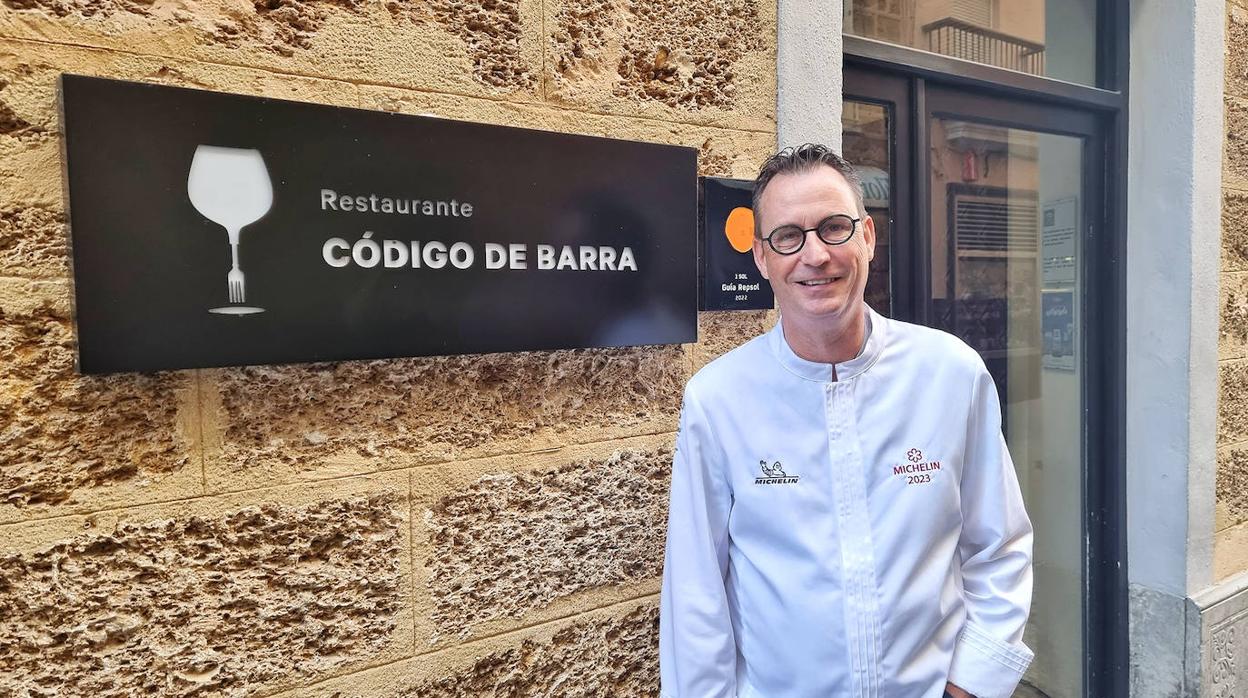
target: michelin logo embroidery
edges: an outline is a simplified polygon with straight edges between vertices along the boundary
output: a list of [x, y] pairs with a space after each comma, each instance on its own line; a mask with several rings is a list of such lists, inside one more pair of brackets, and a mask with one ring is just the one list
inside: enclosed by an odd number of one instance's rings
[[897, 477], [905, 477], [907, 485], [931, 483], [935, 472], [942, 470], [942, 463], [938, 460], [931, 460], [925, 461], [923, 452], [917, 448], [910, 448], [906, 454], [907, 463], [893, 464], [893, 475]]
[[784, 484], [796, 484], [799, 480], [799, 476], [791, 476], [786, 473], [779, 461], [775, 461], [774, 464], [769, 466], [766, 460], [760, 460], [760, 467], [763, 473], [763, 477], [756, 477], [755, 484], [761, 485]]

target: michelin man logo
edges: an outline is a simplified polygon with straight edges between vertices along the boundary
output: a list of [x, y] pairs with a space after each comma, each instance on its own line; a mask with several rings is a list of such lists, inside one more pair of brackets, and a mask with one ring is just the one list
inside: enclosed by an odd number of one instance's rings
[[774, 463], [774, 466], [769, 467], [765, 460], [760, 460], [760, 466], [767, 477], [787, 477], [779, 461]]

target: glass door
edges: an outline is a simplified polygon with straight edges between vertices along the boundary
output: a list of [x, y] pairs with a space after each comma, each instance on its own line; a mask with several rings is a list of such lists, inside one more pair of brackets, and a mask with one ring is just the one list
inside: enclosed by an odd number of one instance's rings
[[1084, 403], [1083, 264], [1090, 211], [1099, 205], [1092, 183], [1099, 180], [1090, 154], [1098, 147], [1094, 121], [1086, 115], [930, 87], [927, 91], [927, 121], [926, 207], [928, 235], [930, 324], [959, 336], [981, 354], [997, 385], [1003, 407], [1003, 428], [1035, 530], [1033, 606], [1025, 637], [1037, 655], [1026, 677], [1027, 695], [1069, 698], [1085, 695], [1085, 590]]
[[[1016, 696], [1028, 698], [1074, 698], [1098, 695], [1093, 673], [1107, 629], [1098, 616], [1102, 554], [1094, 520], [1103, 504], [1088, 497], [1097, 474], [1086, 470], [1099, 446], [1089, 431], [1094, 411], [1098, 338], [1090, 303], [1097, 264], [1094, 221], [1101, 220], [1104, 144], [1095, 114], [930, 84], [926, 80], [846, 68], [843, 152], [863, 172], [868, 211], [876, 219], [885, 262], [872, 269], [873, 307], [881, 306], [880, 289], [889, 289], [888, 308], [894, 318], [935, 326], [957, 335], [980, 353], [997, 385], [1002, 405], [1003, 429], [1035, 531], [1033, 607], [1024, 640], [1037, 654]], [[890, 197], [882, 201], [868, 182], [889, 181]]]

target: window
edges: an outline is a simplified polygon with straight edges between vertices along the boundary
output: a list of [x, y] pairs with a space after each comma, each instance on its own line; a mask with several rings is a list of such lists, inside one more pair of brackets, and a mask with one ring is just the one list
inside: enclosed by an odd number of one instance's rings
[[1014, 71], [1094, 86], [1097, 79], [1097, 39], [1098, 0], [891, 0], [853, 0], [844, 4], [846, 33]]
[[846, 25], [856, 35], [867, 36], [905, 45], [909, 45], [913, 42], [914, 12], [915, 0], [853, 0], [845, 3]]

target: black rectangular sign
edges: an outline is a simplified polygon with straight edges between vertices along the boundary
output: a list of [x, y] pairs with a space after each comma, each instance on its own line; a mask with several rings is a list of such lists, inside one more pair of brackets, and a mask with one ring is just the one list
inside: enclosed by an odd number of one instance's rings
[[752, 252], [754, 220], [752, 205], [752, 180], [705, 177], [700, 179], [701, 197], [700, 236], [702, 240], [699, 304], [700, 310], [746, 310], [771, 309], [774, 304], [773, 289], [756, 266]]
[[65, 75], [61, 86], [80, 365], [84, 374], [250, 364], [692, 342], [696, 340], [696, 149], [562, 134]]

